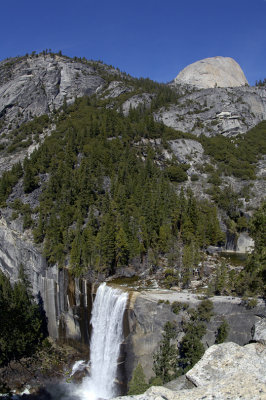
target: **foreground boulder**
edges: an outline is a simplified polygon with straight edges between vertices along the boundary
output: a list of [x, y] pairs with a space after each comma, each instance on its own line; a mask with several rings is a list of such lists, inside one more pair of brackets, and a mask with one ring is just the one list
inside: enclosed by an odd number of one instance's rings
[[258, 343], [253, 343], [242, 347], [234, 343], [230, 342], [217, 345], [211, 346], [205, 353], [201, 360], [189, 371], [187, 372], [186, 376], [196, 387], [207, 385], [210, 383], [219, 382], [224, 379], [230, 378], [234, 375], [241, 376], [245, 374], [253, 377], [266, 384], [266, 347]]
[[182, 390], [171, 390], [164, 387], [152, 387], [143, 394], [136, 396], [129, 396], [117, 398], [123, 400], [135, 399], [142, 400], [201, 400], [199, 399], [209, 400], [213, 399], [220, 400], [225, 400], [229, 399], [236, 400], [240, 399], [251, 400], [266, 400], [266, 347], [259, 343], [253, 343], [242, 347], [234, 343], [225, 343], [223, 344], [211, 346], [205, 353], [201, 360], [186, 374], [186, 378], [196, 386], [195, 388]]

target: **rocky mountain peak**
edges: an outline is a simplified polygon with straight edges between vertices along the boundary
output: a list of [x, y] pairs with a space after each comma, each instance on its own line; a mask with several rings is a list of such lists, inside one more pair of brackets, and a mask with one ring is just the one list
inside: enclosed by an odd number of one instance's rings
[[20, 125], [22, 122], [26, 122], [34, 116], [38, 116], [49, 113], [62, 106], [65, 100], [69, 104], [73, 102], [76, 97], [93, 94], [104, 82], [97, 70], [98, 64], [88, 62], [84, 63], [54, 54], [50, 54], [44, 55], [40, 55], [17, 57], [0, 62], [0, 118], [4, 119], [6, 125], [12, 123], [16, 120], [16, 124]]
[[216, 57], [208, 58], [200, 60], [189, 65], [180, 72], [175, 79], [175, 83], [183, 83], [198, 87], [199, 88], [228, 87], [237, 87], [247, 85], [249, 84], [239, 64], [234, 59], [227, 57], [218, 56]]

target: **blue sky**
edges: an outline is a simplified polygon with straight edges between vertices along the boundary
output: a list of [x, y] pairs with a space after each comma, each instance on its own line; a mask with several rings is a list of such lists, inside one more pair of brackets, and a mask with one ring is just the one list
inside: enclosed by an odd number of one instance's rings
[[0, 11], [0, 59], [50, 48], [55, 51], [62, 50], [63, 54], [91, 59], [99, 59], [137, 77], [143, 76], [162, 82], [170, 81], [187, 65], [200, 59], [219, 55], [233, 57], [241, 66], [250, 84], [254, 84], [255, 80], [266, 78], [266, 0], [226, 0], [222, 1], [212, 0], [136, 0], [132, 1], [124, 0], [53, 0], [20, 0], [6, 1], [2, 0]]

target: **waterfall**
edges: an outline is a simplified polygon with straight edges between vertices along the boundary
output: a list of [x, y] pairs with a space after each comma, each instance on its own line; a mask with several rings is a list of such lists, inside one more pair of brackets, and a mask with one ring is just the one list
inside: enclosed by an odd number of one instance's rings
[[123, 316], [127, 301], [128, 296], [125, 292], [109, 287], [104, 283], [99, 286], [97, 291], [95, 300], [93, 304], [91, 323], [92, 325], [92, 334], [90, 348], [91, 355], [90, 359], [91, 373], [90, 377], [84, 379], [81, 385], [75, 389], [75, 395], [79, 398], [83, 400], [109, 399], [117, 395], [115, 382], [117, 371], [117, 363], [120, 351], [120, 345], [123, 340]]

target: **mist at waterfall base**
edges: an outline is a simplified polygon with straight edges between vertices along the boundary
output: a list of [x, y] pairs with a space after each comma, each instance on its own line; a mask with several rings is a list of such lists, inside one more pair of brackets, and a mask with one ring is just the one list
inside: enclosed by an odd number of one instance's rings
[[67, 383], [48, 389], [54, 400], [86, 400], [109, 399], [118, 395], [115, 382], [117, 370], [117, 363], [120, 351], [120, 345], [123, 340], [123, 316], [127, 301], [128, 295], [124, 292], [110, 287], [103, 283], [98, 288], [93, 305], [91, 322], [92, 326], [92, 334], [90, 346], [90, 361], [87, 365], [82, 359], [74, 364], [70, 378], [77, 371], [89, 367], [90, 371], [90, 376], [84, 378], [81, 384]]

